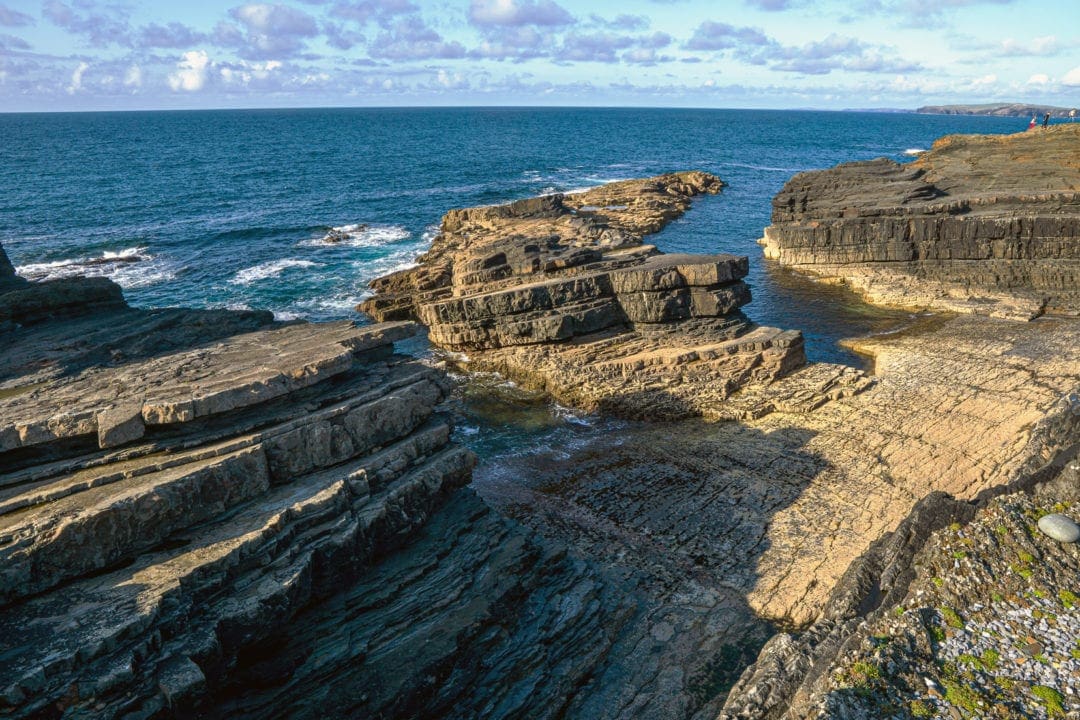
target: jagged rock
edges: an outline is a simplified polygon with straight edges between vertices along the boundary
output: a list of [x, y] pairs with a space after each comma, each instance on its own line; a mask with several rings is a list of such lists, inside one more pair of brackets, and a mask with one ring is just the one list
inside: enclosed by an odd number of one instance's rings
[[1080, 526], [1070, 518], [1059, 513], [1051, 513], [1039, 519], [1038, 528], [1049, 537], [1064, 543], [1073, 543], [1080, 539]]
[[[0, 349], [0, 641], [0, 713], [7, 717], [264, 717], [285, 712], [292, 717], [598, 718], [714, 716], [736, 669], [748, 662], [770, 632], [744, 605], [734, 610], [714, 591], [699, 587], [691, 605], [648, 592], [648, 576], [607, 571], [492, 511], [468, 489], [474, 456], [450, 441], [450, 425], [436, 409], [450, 387], [441, 372], [392, 351], [416, 326], [402, 322], [377, 325], [274, 323], [269, 313], [134, 309], [122, 306], [14, 327]], [[75, 298], [81, 283], [64, 281]]]
[[705, 173], [689, 172], [610, 184], [581, 194], [544, 196], [498, 206], [449, 211], [443, 219], [441, 231], [417, 267], [374, 280], [375, 295], [359, 307], [378, 320], [416, 318], [428, 327], [430, 340], [439, 347], [468, 355], [450, 357], [460, 366], [479, 371], [495, 371], [578, 407], [634, 417], [671, 418], [706, 414], [741, 387], [769, 382], [805, 362], [800, 333], [753, 326], [738, 309], [750, 301], [750, 290], [741, 280], [748, 272], [747, 258], [727, 255], [661, 255], [641, 237], [658, 231], [688, 208], [693, 195], [719, 192], [722, 181]]
[[26, 281], [16, 275], [14, 268], [2, 246], [0, 246], [0, 293], [6, 292], [11, 289], [23, 286]]
[[[834, 626], [825, 643], [819, 641], [807, 670], [807, 649], [812, 646], [802, 637], [787, 658], [803, 664], [790, 672], [766, 652], [733, 692], [721, 717], [785, 718], [970, 717], [1061, 717], [1077, 709], [1074, 681], [1080, 671], [1076, 640], [1080, 625], [1075, 579], [1080, 568], [1075, 551], [1036, 532], [1031, 519], [1051, 508], [1076, 509], [1075, 504], [1055, 499], [1056, 482], [1037, 483], [1033, 490], [1004, 495], [969, 505], [944, 498], [928, 498], [924, 505], [967, 505], [952, 524], [918, 530], [911, 537], [915, 552], [884, 559], [884, 569], [903, 580], [882, 597], [865, 594], [867, 606], [848, 613], [842, 633]], [[756, 705], [751, 701], [774, 688], [768, 680], [786, 679], [785, 692]]]
[[790, 180], [773, 201], [772, 224], [761, 239], [767, 257], [814, 274], [847, 283], [875, 302], [913, 307], [928, 307], [1025, 319], [1045, 313], [1080, 315], [1080, 126], [1063, 124], [1009, 136], [947, 136], [911, 163], [901, 164], [886, 159], [844, 164], [828, 170], [801, 173]]

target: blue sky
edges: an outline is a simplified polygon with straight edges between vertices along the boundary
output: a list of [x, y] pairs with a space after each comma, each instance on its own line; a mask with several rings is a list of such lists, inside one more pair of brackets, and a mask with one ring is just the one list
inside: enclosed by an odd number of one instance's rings
[[1021, 0], [732, 0], [728, 2], [685, 0], [282, 0], [278, 2], [126, 2], [122, 0], [0, 0], [0, 111], [244, 107], [455, 105], [600, 105], [795, 108], [916, 107], [923, 104], [1019, 101], [1080, 106], [1080, 2]]

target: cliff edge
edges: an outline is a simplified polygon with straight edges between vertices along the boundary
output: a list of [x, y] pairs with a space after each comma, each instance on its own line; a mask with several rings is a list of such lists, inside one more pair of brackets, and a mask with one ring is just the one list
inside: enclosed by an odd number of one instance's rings
[[873, 302], [1026, 319], [1047, 313], [1077, 316], [1080, 306], [1080, 125], [1062, 124], [1008, 136], [962, 135], [944, 137], [912, 163], [902, 164], [886, 159], [843, 164], [831, 169], [798, 174], [789, 181], [773, 200], [772, 222], [762, 237], [766, 257], [819, 276], [849, 284]]

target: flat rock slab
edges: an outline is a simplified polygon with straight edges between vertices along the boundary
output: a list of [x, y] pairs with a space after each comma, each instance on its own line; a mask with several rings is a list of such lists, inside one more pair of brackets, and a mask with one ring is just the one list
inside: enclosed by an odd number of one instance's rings
[[[1080, 353], [1080, 322], [1062, 319], [1023, 323], [966, 316], [933, 321], [917, 330], [863, 340], [857, 349], [876, 359], [874, 376], [839, 366], [811, 364], [767, 385], [751, 387], [728, 398], [714, 397], [705, 414], [727, 422], [692, 421], [604, 430], [568, 454], [564, 449], [506, 461], [507, 467], [478, 469], [477, 486], [488, 499], [546, 535], [557, 537], [608, 564], [628, 565], [666, 581], [690, 573], [739, 592], [759, 616], [797, 626], [815, 620], [848, 565], [882, 535], [894, 529], [926, 494], [939, 490], [967, 500], [1017, 479], [1076, 442], [1080, 419]], [[580, 363], [598, 375], [605, 362], [581, 349]], [[647, 405], [653, 414], [673, 397], [657, 391]], [[645, 365], [628, 374], [641, 378], [649, 371]], [[691, 373], [694, 361], [677, 366]]]
[[[0, 452], [96, 433], [100, 448], [119, 445], [142, 436], [146, 426], [182, 423], [264, 402], [325, 380], [352, 367], [354, 355], [409, 337], [415, 328], [407, 322], [367, 329], [348, 322], [297, 325], [235, 336], [199, 349], [164, 355], [140, 363], [94, 366], [36, 387], [11, 383], [0, 404]], [[33, 342], [33, 335], [21, 338], [21, 342]]]

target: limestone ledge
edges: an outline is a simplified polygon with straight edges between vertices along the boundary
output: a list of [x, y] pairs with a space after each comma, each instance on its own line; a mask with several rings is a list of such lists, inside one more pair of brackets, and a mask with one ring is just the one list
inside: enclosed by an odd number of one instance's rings
[[616, 182], [578, 194], [545, 196], [492, 207], [453, 210], [444, 217], [439, 234], [416, 267], [372, 281], [375, 295], [358, 307], [378, 320], [412, 318], [426, 325], [432, 344], [455, 353], [451, 361], [467, 369], [496, 371], [576, 407], [630, 417], [673, 418], [721, 412], [715, 408], [742, 387], [768, 383], [806, 362], [800, 333], [755, 326], [739, 311], [752, 297], [743, 279], [748, 271], [747, 258], [728, 255], [664, 255], [642, 240], [685, 212], [694, 196], [719, 192], [723, 182], [703, 172], [684, 172], [640, 180]]
[[930, 150], [908, 165], [882, 158], [794, 176], [774, 199], [772, 222], [761, 239], [766, 257], [822, 277], [845, 282], [874, 302], [1023, 319], [1049, 314], [1080, 315], [1080, 127], [1063, 124], [1041, 131], [1005, 136], [950, 136], [937, 141]]
[[[413, 536], [452, 493], [469, 481], [475, 458], [449, 441], [450, 425], [434, 411], [450, 389], [442, 373], [393, 352], [393, 342], [413, 335], [413, 324], [273, 324], [269, 314], [179, 310], [143, 311], [126, 308], [119, 288], [106, 280], [26, 283], [12, 275], [0, 293], [0, 306], [11, 310], [0, 358], [0, 674], [0, 707], [6, 717], [76, 716], [115, 717], [183, 716], [217, 706], [221, 689], [236, 679], [252, 647], [271, 639], [302, 609], [356, 584], [365, 567]], [[102, 294], [114, 302], [94, 303]]]

